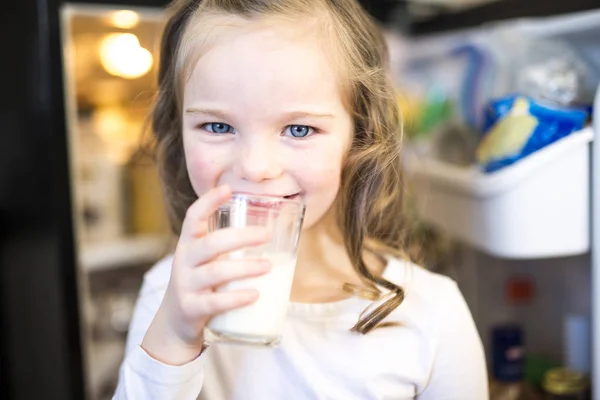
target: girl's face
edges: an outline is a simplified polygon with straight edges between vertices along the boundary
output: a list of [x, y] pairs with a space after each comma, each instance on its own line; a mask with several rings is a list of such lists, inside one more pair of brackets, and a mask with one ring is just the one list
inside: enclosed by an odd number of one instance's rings
[[344, 106], [338, 79], [330, 61], [313, 35], [303, 35], [281, 24], [258, 28], [240, 19], [237, 28], [229, 28], [218, 36], [199, 60], [184, 88], [183, 111], [183, 140], [187, 168], [192, 186], [198, 196], [221, 184], [228, 184], [235, 191], [272, 195], [290, 198], [300, 198], [307, 206], [304, 228], [309, 228], [319, 221], [331, 207], [339, 190], [342, 162], [351, 144], [353, 133], [352, 118]]

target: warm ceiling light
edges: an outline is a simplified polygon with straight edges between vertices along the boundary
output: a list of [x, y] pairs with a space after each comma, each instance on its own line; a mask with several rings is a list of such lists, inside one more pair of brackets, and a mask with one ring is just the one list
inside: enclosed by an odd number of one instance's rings
[[152, 54], [146, 49], [140, 46], [139, 39], [134, 34], [128, 33], [120, 33], [118, 34], [108, 34], [102, 41], [100, 47], [100, 58], [102, 65], [106, 71], [112, 75], [124, 78], [133, 79], [143, 76], [151, 69], [153, 61]]
[[116, 11], [112, 13], [110, 17], [110, 21], [112, 25], [118, 28], [125, 29], [129, 29], [134, 27], [138, 24], [139, 20], [139, 16], [136, 12], [129, 10], [119, 10], [121, 11]]

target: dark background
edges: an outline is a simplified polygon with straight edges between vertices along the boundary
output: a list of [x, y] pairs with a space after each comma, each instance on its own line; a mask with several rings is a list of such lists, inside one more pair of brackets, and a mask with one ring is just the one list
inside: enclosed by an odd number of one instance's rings
[[[59, 12], [62, 2], [58, 0], [21, 0], [4, 2], [0, 16], [0, 153], [0, 398], [20, 400], [41, 399], [84, 399], [83, 379], [84, 375], [79, 334], [79, 310], [71, 209], [69, 172], [61, 58]], [[458, 13], [446, 13], [444, 9], [437, 9], [442, 13], [430, 19], [415, 19], [408, 14], [406, 2], [386, 0], [364, 0], [363, 4], [379, 21], [415, 35], [477, 25], [487, 21], [528, 16], [545, 16], [595, 8], [600, 5], [598, 0], [503, 0]], [[91, 1], [122, 6], [163, 6], [167, 2], [158, 0]]]

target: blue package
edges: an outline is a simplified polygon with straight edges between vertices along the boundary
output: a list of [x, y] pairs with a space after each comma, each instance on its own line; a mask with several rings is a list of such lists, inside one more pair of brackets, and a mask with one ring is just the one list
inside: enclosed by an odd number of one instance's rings
[[492, 327], [492, 372], [494, 379], [503, 382], [515, 382], [522, 381], [524, 377], [524, 358], [525, 354], [524, 347], [524, 333], [521, 326], [514, 324], [506, 324]]
[[581, 109], [553, 107], [539, 103], [530, 97], [517, 95], [512, 95], [492, 100], [485, 109], [482, 145], [494, 146], [486, 143], [486, 135], [495, 134], [506, 134], [494, 132], [495, 127], [507, 119], [518, 104], [527, 104], [527, 117], [536, 123], [531, 124], [532, 128], [525, 132], [526, 137], [521, 138], [523, 145], [515, 152], [506, 151], [503, 155], [501, 149], [494, 152], [487, 149], [487, 154], [478, 158], [484, 171], [490, 173], [512, 164], [538, 150], [557, 141], [575, 131], [581, 130], [589, 116], [589, 111]]

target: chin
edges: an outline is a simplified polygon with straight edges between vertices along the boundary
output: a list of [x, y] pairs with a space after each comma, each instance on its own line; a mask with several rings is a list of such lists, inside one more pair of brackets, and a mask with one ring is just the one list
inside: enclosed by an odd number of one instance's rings
[[311, 207], [311, 204], [305, 202], [306, 206], [306, 212], [302, 228], [303, 231], [310, 229], [320, 224], [325, 223], [331, 223], [335, 221], [333, 210], [335, 205], [333, 204], [326, 208], [315, 206]]

